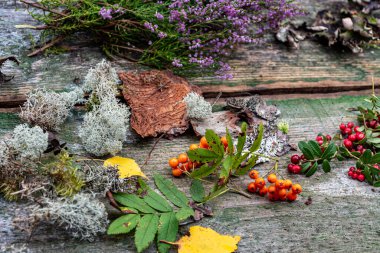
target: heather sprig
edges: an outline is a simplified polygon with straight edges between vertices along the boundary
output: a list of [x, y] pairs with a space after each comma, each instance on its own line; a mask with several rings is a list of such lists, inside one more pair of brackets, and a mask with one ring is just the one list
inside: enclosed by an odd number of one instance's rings
[[[191, 75], [211, 74], [220, 78], [228, 79], [233, 76], [228, 72], [232, 69], [226, 62], [227, 57], [241, 44], [255, 44], [260, 42], [264, 34], [277, 28], [285, 20], [302, 13], [290, 0], [225, 0], [203, 1], [174, 0], [154, 1], [132, 0], [133, 1], [115, 0], [98, 1], [84, 0], [79, 2], [75, 0], [62, 1], [58, 0], [43, 0], [33, 4], [33, 7], [49, 11], [42, 13], [31, 9], [30, 13], [36, 19], [46, 25], [37, 28], [44, 30], [43, 35], [47, 38], [64, 38], [81, 31], [92, 33], [92, 37], [100, 43], [105, 53], [111, 56], [116, 55], [151, 66], [161, 69], [171, 69], [178, 74]], [[28, 1], [21, 0], [29, 6], [32, 6]]]

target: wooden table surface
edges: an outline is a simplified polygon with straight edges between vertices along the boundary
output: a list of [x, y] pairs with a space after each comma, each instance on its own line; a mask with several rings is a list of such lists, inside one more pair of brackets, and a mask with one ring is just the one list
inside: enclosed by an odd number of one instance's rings
[[[282, 173], [303, 186], [304, 190], [299, 200], [294, 203], [271, 203], [266, 199], [256, 196], [250, 199], [233, 194], [228, 194], [211, 202], [215, 216], [203, 219], [198, 225], [211, 227], [221, 233], [237, 234], [242, 237], [238, 252], [380, 252], [380, 190], [348, 178], [346, 173], [352, 161], [337, 163], [330, 174], [319, 173], [310, 178], [288, 175], [285, 169], [288, 157], [281, 158]], [[290, 122], [290, 133], [291, 143], [312, 138], [320, 132], [334, 134], [341, 122], [355, 119], [354, 115], [345, 109], [364, 103], [362, 95], [369, 94], [373, 75], [377, 88], [380, 80], [380, 50], [371, 49], [360, 55], [334, 51], [311, 41], [301, 43], [301, 48], [297, 51], [288, 50], [285, 46], [269, 41], [267, 45], [259, 47], [247, 46], [240, 48], [230, 63], [234, 66], [235, 80], [222, 82], [207, 78], [198, 78], [190, 81], [201, 86], [204, 93], [211, 101], [221, 90], [224, 96], [236, 96], [260, 93], [270, 102], [277, 105], [282, 113], [282, 118]], [[16, 30], [13, 25], [33, 22], [23, 8], [14, 9], [14, 0], [2, 0], [0, 4], [0, 56], [16, 55], [22, 64], [18, 67], [8, 63], [5, 69], [7, 73], [15, 73], [15, 79], [8, 83], [0, 85], [0, 136], [11, 131], [20, 122], [16, 112], [25, 99], [25, 94], [38, 86], [56, 90], [64, 90], [82, 80], [87, 70], [105, 57], [97, 48], [84, 48], [63, 54], [30, 58], [25, 57], [31, 44], [30, 38], [38, 39], [37, 32], [25, 30]], [[16, 248], [25, 245], [33, 252], [135, 252], [131, 235], [118, 238], [101, 237], [93, 243], [69, 239], [62, 233], [53, 229], [48, 231], [37, 231], [29, 242], [23, 234], [11, 229], [11, 220], [16, 204], [7, 202], [0, 197], [0, 246], [14, 244]], [[154, 150], [147, 166], [142, 168], [149, 177], [156, 172], [171, 177], [167, 164], [167, 159], [185, 151], [187, 146], [199, 140], [190, 133], [171, 140], [162, 139]], [[155, 140], [153, 139], [134, 139], [125, 144], [121, 155], [133, 158], [142, 165]], [[61, 130], [60, 136], [76, 152], [82, 152], [77, 135], [81, 112], [77, 111]], [[303, 1], [311, 15], [331, 1], [323, 0]], [[172, 180], [187, 193], [190, 181], [185, 178]], [[138, 66], [122, 61], [113, 63], [119, 69], [136, 69]], [[250, 181], [247, 175], [238, 184], [244, 187]], [[270, 168], [270, 163], [259, 167], [260, 172]], [[308, 197], [312, 197], [312, 205], [304, 205]], [[185, 233], [189, 226], [183, 226], [180, 233]], [[156, 252], [153, 247], [146, 252]]]

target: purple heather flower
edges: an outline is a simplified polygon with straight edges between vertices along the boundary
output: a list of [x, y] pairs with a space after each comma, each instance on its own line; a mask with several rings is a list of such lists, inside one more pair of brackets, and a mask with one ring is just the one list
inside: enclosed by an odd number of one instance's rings
[[99, 12], [99, 15], [104, 19], [112, 19], [112, 15], [111, 15], [113, 10], [111, 9], [107, 9], [104, 7], [102, 7]]
[[162, 39], [168, 36], [167, 35], [167, 34], [163, 32], [159, 32], [158, 35], [159, 38]]
[[177, 68], [183, 67], [183, 63], [182, 65], [180, 61], [181, 60], [174, 58], [172, 62], [172, 65], [175, 67], [179, 67]]
[[161, 14], [157, 12], [156, 11], [155, 17], [159, 20], [163, 20], [164, 18], [165, 17]]
[[153, 25], [153, 24], [149, 22], [145, 22], [144, 25], [144, 27], [151, 31], [151, 32], [155, 32], [158, 27], [158, 25]]

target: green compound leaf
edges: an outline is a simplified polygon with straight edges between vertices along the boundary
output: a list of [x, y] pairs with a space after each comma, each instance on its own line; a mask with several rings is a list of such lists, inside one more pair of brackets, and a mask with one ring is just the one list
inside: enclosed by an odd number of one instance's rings
[[140, 220], [136, 229], [135, 236], [135, 244], [137, 248], [138, 252], [141, 252], [147, 248], [151, 243], [154, 239], [157, 231], [159, 222], [159, 218], [158, 215], [154, 214], [145, 214]]
[[256, 139], [250, 148], [250, 152], [256, 152], [259, 148], [261, 145], [262, 140], [263, 138], [264, 128], [262, 123], [260, 123], [259, 128], [258, 135]]
[[227, 127], [226, 129], [226, 137], [228, 145], [228, 149], [227, 150], [229, 155], [232, 155], [234, 152], [234, 147], [232, 138], [228, 129]]
[[178, 232], [179, 223], [174, 212], [168, 212], [170, 213], [165, 213], [161, 215], [159, 222], [157, 237], [158, 251], [161, 253], [167, 253], [172, 245], [168, 245], [170, 244], [159, 242], [162, 240], [170, 242], [174, 242], [176, 240], [176, 236]]
[[206, 149], [202, 148], [198, 148], [198, 149], [188, 151], [187, 154], [191, 161], [195, 161], [204, 163], [213, 161], [221, 157], [221, 156], [216, 153], [213, 151]]
[[166, 199], [165, 199], [160, 195], [154, 191], [150, 189], [149, 189], [146, 195], [144, 196], [143, 200], [151, 207], [159, 211], [164, 212], [169, 212], [173, 210], [171, 206], [169, 204]]
[[109, 235], [120, 234], [127, 233], [134, 229], [138, 223], [140, 219], [140, 215], [138, 214], [127, 214], [129, 215], [124, 215], [118, 218], [112, 222], [108, 228], [107, 233]]
[[222, 144], [220, 139], [218, 135], [213, 131], [209, 129], [207, 129], [205, 135], [207, 141], [209, 146], [213, 152], [219, 156], [223, 156], [224, 152], [224, 145]]
[[121, 193], [116, 193], [114, 194], [113, 195], [114, 199], [119, 203], [127, 207], [133, 208], [138, 210], [143, 213], [153, 213], [157, 212], [148, 205], [140, 198], [137, 196], [133, 194]]
[[157, 174], [154, 175], [154, 180], [157, 187], [165, 197], [175, 205], [179, 207], [184, 207], [188, 206], [189, 201], [184, 193], [177, 188], [171, 180], [165, 178], [161, 175]]
[[196, 202], [202, 202], [205, 196], [205, 190], [201, 181], [197, 179], [194, 179], [191, 184], [190, 191], [190, 192], [192, 199]]
[[189, 207], [184, 207], [180, 209], [179, 209], [177, 213], [176, 212], [176, 217], [178, 221], [183, 221], [192, 216], [194, 216], [194, 214], [195, 214], [193, 209]]

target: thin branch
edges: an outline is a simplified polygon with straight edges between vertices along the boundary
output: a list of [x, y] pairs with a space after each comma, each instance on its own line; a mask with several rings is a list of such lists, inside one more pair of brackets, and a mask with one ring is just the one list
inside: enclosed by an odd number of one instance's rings
[[164, 132], [155, 142], [152, 148], [148, 154], [148, 155], [143, 165], [145, 165], [143, 166], [147, 165], [148, 161], [150, 158], [153, 151], [160, 140], [165, 134]]
[[67, 15], [64, 14], [60, 12], [53, 10], [47, 8], [35, 2], [33, 2], [26, 0], [20, 0], [20, 2], [24, 3], [29, 6], [31, 6], [35, 8], [47, 11], [58, 15], [66, 17]]
[[42, 47], [36, 50], [29, 54], [28, 53], [28, 57], [31, 57], [37, 55], [41, 53], [47, 49], [62, 41], [65, 37], [66, 36], [59, 36], [53, 39], [53, 40]]

